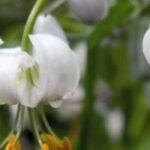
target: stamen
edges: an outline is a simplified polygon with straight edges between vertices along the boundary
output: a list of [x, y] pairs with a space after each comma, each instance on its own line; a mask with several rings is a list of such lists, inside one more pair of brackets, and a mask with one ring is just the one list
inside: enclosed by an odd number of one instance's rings
[[63, 146], [63, 150], [72, 150], [72, 145], [68, 137], [64, 137]]
[[8, 143], [5, 148], [5, 150], [21, 150], [22, 149], [21, 146], [20, 142], [18, 141], [14, 144], [13, 145], [15, 138], [16, 140], [16, 135], [15, 134], [11, 134], [8, 139]]
[[47, 130], [51, 135], [55, 135], [55, 134], [48, 122], [47, 118], [46, 117], [42, 108], [39, 109], [40, 111], [41, 118]]
[[41, 133], [41, 136], [42, 142], [47, 144], [50, 150], [72, 150], [72, 146], [70, 140], [66, 137], [64, 137], [64, 140], [61, 140], [57, 137], [53, 135], [43, 133], [42, 135]]
[[15, 139], [13, 144], [14, 146], [21, 135], [23, 129], [24, 121], [24, 117], [25, 107], [21, 106], [19, 115], [18, 119], [19, 129], [18, 131]]
[[[22, 110], [22, 106], [20, 105], [18, 105], [16, 117], [15, 122], [14, 128], [10, 131], [8, 135], [3, 141], [0, 145], [0, 149], [1, 149], [5, 146], [8, 141], [9, 137], [13, 134], [17, 125], [19, 121], [19, 116]], [[23, 119], [23, 118], [22, 117], [22, 119]]]
[[35, 118], [35, 113], [34, 109], [28, 108], [29, 117], [32, 128], [33, 129], [34, 135], [38, 141], [39, 145], [42, 146], [42, 142], [38, 131], [36, 117]]

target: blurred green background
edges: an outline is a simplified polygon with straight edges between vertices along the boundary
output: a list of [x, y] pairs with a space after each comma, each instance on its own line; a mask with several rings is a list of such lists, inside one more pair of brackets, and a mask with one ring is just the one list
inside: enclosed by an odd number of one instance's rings
[[[83, 66], [84, 73], [82, 75], [80, 84], [75, 96], [71, 99], [65, 102], [61, 108], [55, 109], [45, 105], [45, 112], [50, 124], [59, 137], [66, 135], [70, 138], [73, 144], [74, 150], [150, 150], [150, 67], [145, 60], [142, 51], [142, 41], [145, 31], [148, 29], [150, 21], [150, 0], [109, 0], [110, 6], [107, 17], [95, 25], [85, 25], [73, 12], [66, 3], [51, 14], [55, 15], [66, 33], [72, 49], [76, 50]], [[26, 20], [35, 1], [36, 0], [0, 0], [0, 37], [6, 42], [0, 47], [13, 47], [20, 44], [23, 30]], [[12, 126], [13, 122], [15, 107], [0, 106], [0, 142], [6, 136]], [[30, 147], [28, 149], [37, 149], [32, 147], [37, 144], [33, 141], [33, 136], [26, 120], [25, 125], [25, 129], [22, 140], [22, 143]], [[51, 4], [57, 0], [49, 0], [46, 6], [46, 10], [49, 10]]]

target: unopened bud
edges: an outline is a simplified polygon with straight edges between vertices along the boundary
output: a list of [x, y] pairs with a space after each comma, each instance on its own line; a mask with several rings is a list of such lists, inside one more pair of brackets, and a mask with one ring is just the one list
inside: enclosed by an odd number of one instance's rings
[[69, 0], [70, 5], [71, 7], [74, 11], [84, 22], [89, 23], [94, 23], [99, 21], [104, 18], [107, 14], [108, 8], [108, 0]]

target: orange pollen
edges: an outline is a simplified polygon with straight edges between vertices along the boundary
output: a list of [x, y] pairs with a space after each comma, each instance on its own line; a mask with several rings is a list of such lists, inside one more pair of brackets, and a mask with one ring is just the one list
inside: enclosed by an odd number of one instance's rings
[[47, 144], [42, 144], [41, 149], [42, 150], [49, 150], [49, 148]]
[[63, 144], [63, 150], [72, 150], [72, 145], [68, 137], [64, 137]]
[[8, 142], [5, 148], [5, 150], [21, 150], [21, 145], [19, 141], [17, 141], [14, 145], [15, 138], [16, 140], [16, 135], [15, 134], [11, 134], [8, 139]]

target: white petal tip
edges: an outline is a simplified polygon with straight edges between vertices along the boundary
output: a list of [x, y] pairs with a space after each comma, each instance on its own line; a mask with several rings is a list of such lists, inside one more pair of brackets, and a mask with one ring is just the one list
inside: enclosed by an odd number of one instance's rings
[[58, 108], [63, 104], [63, 100], [61, 98], [60, 100], [56, 100], [48, 103], [54, 108]]

